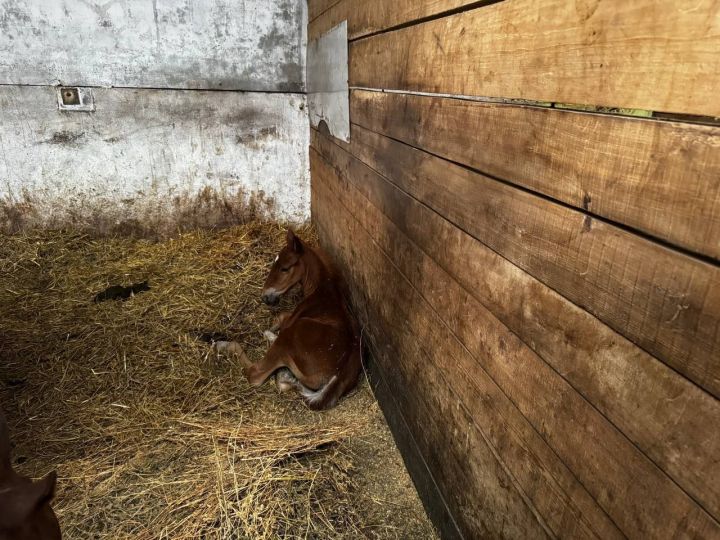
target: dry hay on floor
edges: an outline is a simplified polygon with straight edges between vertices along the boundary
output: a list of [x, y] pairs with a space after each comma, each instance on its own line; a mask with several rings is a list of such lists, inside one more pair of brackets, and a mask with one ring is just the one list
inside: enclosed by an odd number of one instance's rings
[[[6, 409], [21, 471], [36, 477], [55, 467], [60, 475], [56, 505], [66, 538], [311, 538], [406, 537], [412, 527], [429, 532], [418, 513], [417, 501], [385, 501], [357, 490], [356, 442], [376, 430], [377, 409], [366, 387], [330, 413], [311, 413], [295, 395], [278, 396], [272, 384], [255, 391], [247, 386], [238, 365], [228, 358], [217, 358], [197, 336], [200, 331], [218, 332], [245, 343], [251, 360], [258, 360], [267, 346], [261, 333], [270, 326], [271, 313], [259, 303], [261, 285], [284, 234], [280, 227], [255, 223], [219, 232], [193, 232], [163, 243], [116, 238], [99, 240], [64, 232], [0, 238], [0, 404]], [[123, 301], [91, 302], [95, 294], [111, 285], [137, 283], [148, 279], [151, 289]], [[396, 505], [390, 512], [363, 513], [371, 506]], [[382, 517], [404, 512], [408, 515], [396, 520]]]

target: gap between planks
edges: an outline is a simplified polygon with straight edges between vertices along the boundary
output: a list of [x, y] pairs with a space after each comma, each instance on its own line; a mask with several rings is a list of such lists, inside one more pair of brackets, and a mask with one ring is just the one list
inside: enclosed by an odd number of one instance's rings
[[[375, 134], [452, 164], [473, 173], [479, 174], [507, 186], [537, 197], [549, 202], [580, 213], [591, 218], [639, 237], [669, 250], [690, 258], [715, 267], [720, 267], [720, 261], [709, 256], [678, 245], [623, 223], [613, 220], [580, 207], [576, 206], [543, 193], [457, 161], [409, 143], [386, 134], [375, 131], [357, 123], [351, 122], [351, 126], [359, 127]], [[319, 134], [323, 135], [319, 130]]]
[[[452, 164], [475, 174], [479, 174], [511, 188], [516, 189], [549, 202], [590, 217], [608, 225], [614, 227], [671, 251], [714, 267], [720, 267], [720, 262], [701, 254], [696, 253], [620, 223], [610, 220], [541, 193], [484, 172], [410, 144], [406, 142], [366, 128], [358, 124], [350, 124], [371, 132], [375, 134]], [[651, 356], [714, 400], [720, 402], [720, 398], [672, 365], [662, 360], [658, 359], [656, 355], [609, 325], [603, 320], [555, 288], [541, 281], [546, 286], [578, 308], [588, 313], [620, 335]], [[311, 128], [316, 133], [330, 142], [362, 163], [405, 195], [420, 204], [470, 237], [475, 238], [473, 234], [457, 223], [450, 221], [438, 211], [391, 181], [386, 179], [382, 172], [375, 169], [334, 141], [332, 137], [327, 136], [315, 128]], [[517, 266], [517, 264], [502, 253], [489, 246], [477, 238], [475, 239], [510, 264]]]
[[[440, 19], [456, 15], [502, 2], [506, 0], [479, 0], [474, 2], [455, 8], [422, 17], [386, 28], [365, 34], [349, 39], [349, 43], [371, 38], [383, 34], [399, 30]], [[348, 0], [339, 0], [343, 2]]]
[[[618, 425], [593, 403], [579, 390], [556, 369], [555, 366], [548, 362], [540, 355], [543, 362], [562, 380], [580, 396], [583, 401], [620, 434], [625, 441], [633, 448], [668, 480], [673, 484], [701, 509], [714, 520], [716, 520], [715, 516], [710, 512], [706, 506], [677, 481], [673, 476], [666, 471], [651, 457], [647, 454], [643, 448], [630, 438], [625, 433]], [[429, 211], [435, 214], [444, 221], [448, 221], [447, 218], [441, 214], [436, 210], [403, 189], [394, 183], [386, 179], [384, 175], [338, 144], [331, 138], [316, 130], [314, 130], [318, 135], [341, 151], [349, 154], [352, 158], [357, 160], [380, 177], [386, 181], [394, 188]], [[670, 369], [680, 377], [695, 387], [704, 394], [709, 396], [716, 401], [720, 401], [717, 397], [700, 386], [694, 381], [678, 371], [673, 367], [662, 361], [664, 366]], [[451, 328], [447, 327], [447, 323], [444, 320], [424, 295], [411, 283], [411, 285], [428, 304], [432, 311], [446, 326], [448, 331], [461, 343], [463, 348], [467, 350], [469, 354], [473, 355]], [[515, 265], [515, 263], [491, 247], [478, 240], [487, 248], [506, 261], [510, 264]], [[522, 336], [518, 334], [515, 330], [504, 323], [500, 321], [515, 337], [528, 346]], [[584, 311], [585, 309], [566, 297], [549, 285], [543, 284], [561, 296], [567, 301]], [[476, 238], [460, 226], [453, 222], [449, 222], [465, 234], [473, 238]], [[324, 162], [329, 164], [327, 157], [320, 150], [313, 147]], [[406, 280], [410, 281], [395, 265], [391, 260], [392, 265]], [[578, 477], [575, 475], [573, 470], [573, 475], [580, 484], [585, 487]], [[500, 387], [504, 394], [514, 403], [501, 387]], [[557, 456], [563, 464], [567, 467], [563, 459]], [[408, 146], [412, 146], [400, 141], [395, 141]], [[365, 194], [359, 193], [359, 196], [366, 198]], [[649, 355], [653, 356], [651, 352], [645, 351]], [[368, 200], [369, 203], [375, 205], [372, 201]], [[643, 350], [638, 344], [634, 345]], [[426, 153], [423, 149], [416, 149]], [[574, 207], [569, 206], [569, 208], [574, 209]], [[464, 289], [464, 285], [459, 285]], [[448, 161], [445, 158], [439, 158]], [[511, 184], [512, 187], [517, 187]], [[599, 322], [606, 324], [602, 321]], [[543, 439], [542, 435], [538, 432]]]
[[[556, 536], [548, 526], [545, 520], [529, 497], [513, 472], [499, 454], [493, 443], [480, 425], [475, 422], [473, 415], [452, 385], [440, 375], [441, 379], [450, 395], [454, 397], [465, 415], [472, 420], [472, 425], [484, 443], [489, 453], [495, 461], [499, 469], [503, 471], [520, 499], [528, 510], [537, 521], [537, 525], [551, 538]], [[447, 326], [435, 309], [411, 281], [400, 270], [391, 259], [389, 255], [378, 245], [372, 235], [353, 212], [334, 194], [328, 191], [326, 196], [331, 196], [356, 225], [367, 237], [378, 252], [392, 267], [400, 278], [406, 282], [408, 288], [418, 295], [425, 303], [430, 312], [444, 325], [445, 330], [453, 339], [458, 340], [458, 344], [466, 354], [472, 355]], [[332, 168], [332, 165], [323, 154], [313, 148], [326, 167]], [[573, 476], [580, 486], [587, 492], [587, 490], [580, 480], [570, 471]], [[379, 331], [384, 338], [386, 342], [390, 342], [380, 327]], [[504, 396], [509, 399], [502, 388], [497, 386]], [[559, 461], [567, 468], [563, 461], [555, 454]], [[492, 378], [488, 373], [488, 378], [496, 384]], [[393, 350], [400, 346], [392, 345]], [[531, 424], [531, 428], [540, 436]], [[322, 224], [319, 229], [324, 232]], [[599, 508], [604, 512], [603, 508], [598, 504]], [[328, 190], [325, 185], [322, 190]], [[364, 197], [359, 192], [357, 196]], [[397, 355], [401, 351], [395, 350]]]
[[[588, 104], [570, 104], [491, 96], [481, 96], [457, 94], [438, 93], [408, 90], [375, 88], [359, 86], [350, 86], [349, 91], [355, 90], [371, 92], [436, 98], [455, 99], [464, 101], [502, 104], [585, 113], [595, 115], [642, 119], [649, 121], [693, 124], [704, 125], [714, 127], [720, 126], [720, 117], [671, 113], [667, 112], [592, 105]], [[604, 109], [630, 110], [642, 112], [644, 114], [633, 114], [596, 109]]]

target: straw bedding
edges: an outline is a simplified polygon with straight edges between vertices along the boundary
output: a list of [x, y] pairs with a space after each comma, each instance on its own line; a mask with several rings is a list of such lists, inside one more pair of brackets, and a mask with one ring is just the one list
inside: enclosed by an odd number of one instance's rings
[[[15, 447], [14, 458], [18, 471], [37, 477], [54, 468], [60, 475], [55, 505], [66, 538], [381, 538], [425, 538], [433, 535], [367, 384], [329, 413], [311, 413], [294, 394], [278, 395], [272, 383], [257, 390], [248, 387], [234, 359], [217, 357], [199, 336], [210, 332], [243, 342], [252, 361], [260, 358], [267, 346], [261, 332], [268, 328], [273, 314], [259, 302], [261, 285], [284, 234], [278, 225], [252, 223], [218, 232], [191, 232], [161, 243], [127, 238], [96, 239], [69, 231], [0, 237], [0, 405], [6, 410]], [[96, 294], [111, 286], [146, 282], [150, 288], [124, 300], [92, 301]], [[311, 229], [298, 232], [312, 239]]]

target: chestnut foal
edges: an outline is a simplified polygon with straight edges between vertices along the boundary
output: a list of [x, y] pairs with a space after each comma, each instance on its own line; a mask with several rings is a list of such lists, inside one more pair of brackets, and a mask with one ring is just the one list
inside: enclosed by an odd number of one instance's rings
[[57, 519], [49, 504], [53, 496], [56, 482], [56, 472], [51, 472], [39, 481], [33, 482], [29, 479], [16, 473], [12, 468], [10, 457], [10, 441], [6, 421], [0, 410], [0, 540], [60, 540], [61, 532]]
[[285, 246], [276, 257], [263, 289], [262, 298], [267, 305], [276, 305], [282, 296], [297, 284], [302, 284], [303, 300], [294, 311], [279, 314], [271, 331], [265, 332], [271, 344], [264, 358], [256, 364], [251, 363], [238, 343], [216, 343], [218, 349], [238, 354], [244, 367], [244, 372], [251, 385], [259, 386], [276, 373], [276, 384], [281, 392], [296, 388], [312, 410], [329, 409], [356, 386], [362, 368], [360, 339], [356, 321], [349, 311], [343, 295], [341, 277], [335, 272], [322, 253], [308, 246], [289, 229]]

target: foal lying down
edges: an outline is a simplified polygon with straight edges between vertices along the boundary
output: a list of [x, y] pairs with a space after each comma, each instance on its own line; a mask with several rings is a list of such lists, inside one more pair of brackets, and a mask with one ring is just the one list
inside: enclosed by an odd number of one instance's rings
[[234, 342], [216, 342], [216, 349], [239, 355], [250, 385], [259, 386], [275, 373], [277, 387], [282, 392], [295, 388], [300, 392], [308, 406], [314, 410], [329, 409], [356, 386], [362, 368], [360, 339], [356, 321], [348, 309], [342, 291], [342, 281], [321, 252], [308, 246], [289, 229], [285, 246], [277, 256], [263, 289], [262, 298], [267, 305], [276, 305], [284, 294], [297, 284], [301, 283], [303, 299], [293, 312], [280, 313], [271, 331], [265, 333], [271, 344], [264, 358], [256, 364], [250, 362], [241, 346]]

